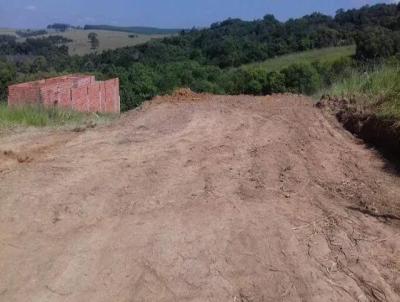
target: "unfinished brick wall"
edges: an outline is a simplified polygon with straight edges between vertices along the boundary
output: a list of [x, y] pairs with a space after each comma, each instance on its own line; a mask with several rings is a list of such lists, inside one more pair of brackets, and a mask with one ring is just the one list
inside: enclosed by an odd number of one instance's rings
[[71, 109], [83, 112], [96, 112], [119, 113], [120, 109], [119, 82], [118, 78], [105, 81], [96, 81], [94, 76], [78, 75], [68, 75], [49, 79], [19, 84], [9, 86], [8, 105], [13, 106], [31, 104], [43, 105], [47, 107], [54, 106], [67, 109]]

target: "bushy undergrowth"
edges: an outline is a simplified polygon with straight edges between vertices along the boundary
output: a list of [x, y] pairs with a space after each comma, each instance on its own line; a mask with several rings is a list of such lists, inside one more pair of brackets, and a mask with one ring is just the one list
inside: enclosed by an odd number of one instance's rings
[[0, 105], [0, 128], [7, 128], [17, 126], [33, 126], [37, 127], [54, 126], [65, 126], [69, 125], [74, 126], [78, 126], [86, 124], [102, 123], [112, 118], [111, 116], [103, 115], [82, 113], [54, 108], [45, 108], [38, 106], [24, 106], [12, 108], [7, 107], [4, 103]]
[[241, 94], [263, 95], [268, 94], [286, 92], [312, 94], [316, 92], [349, 72], [355, 63], [349, 56], [345, 55], [333, 60], [328, 60], [321, 62], [310, 59], [289, 65], [279, 70], [271, 70], [266, 66], [262, 65], [258, 66], [224, 69], [209, 65], [202, 65], [194, 61], [187, 61], [171, 63], [153, 67], [140, 64], [136, 64], [127, 69], [118, 68], [110, 72], [110, 76], [120, 77], [122, 107], [123, 111], [131, 109], [139, 105], [146, 99], [150, 99], [155, 95], [168, 93], [178, 88], [187, 87], [197, 92], [203, 92], [234, 95]]
[[353, 70], [350, 75], [335, 83], [328, 89], [324, 91], [324, 94], [342, 98], [352, 99], [356, 104], [369, 110], [383, 118], [392, 118], [400, 120], [400, 64], [393, 61], [385, 64], [372, 67], [362, 71]]

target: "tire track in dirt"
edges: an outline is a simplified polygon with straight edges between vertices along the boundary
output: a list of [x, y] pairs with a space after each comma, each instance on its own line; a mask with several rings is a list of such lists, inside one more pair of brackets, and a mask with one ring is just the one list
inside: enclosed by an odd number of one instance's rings
[[396, 301], [400, 301], [400, 258], [399, 223], [395, 218], [399, 213], [400, 180], [398, 176], [388, 173], [385, 162], [373, 151], [356, 141], [328, 115], [313, 106], [308, 98], [291, 95], [277, 95], [269, 97], [185, 95], [158, 99], [124, 115], [118, 122], [79, 133], [59, 132], [42, 134], [1, 137], [8, 150], [29, 149], [38, 139], [42, 143], [34, 161], [8, 166], [8, 173], [0, 173], [0, 271], [0, 300], [11, 301], [74, 301]]

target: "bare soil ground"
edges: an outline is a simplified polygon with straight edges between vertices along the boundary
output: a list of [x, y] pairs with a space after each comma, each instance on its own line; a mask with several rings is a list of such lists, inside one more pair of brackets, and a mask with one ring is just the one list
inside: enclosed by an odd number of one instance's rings
[[24, 132], [0, 137], [0, 301], [85, 301], [243, 301], [400, 301], [400, 179], [378, 155], [355, 139], [322, 111], [314, 107], [308, 98], [288, 95], [277, 95], [269, 97], [190, 95], [184, 93], [173, 97], [159, 98], [137, 110], [127, 113], [116, 123], [81, 132], [46, 130]]

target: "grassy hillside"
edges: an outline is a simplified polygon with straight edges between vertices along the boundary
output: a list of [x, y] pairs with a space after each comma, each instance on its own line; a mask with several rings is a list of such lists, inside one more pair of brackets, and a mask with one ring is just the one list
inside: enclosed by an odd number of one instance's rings
[[384, 65], [375, 67], [367, 66], [363, 70], [355, 71], [349, 76], [333, 84], [331, 88], [324, 91], [325, 104], [333, 111], [338, 119], [346, 129], [361, 138], [366, 142], [381, 151], [383, 155], [395, 163], [400, 173], [400, 61], [390, 60]]
[[16, 36], [16, 29], [6, 28], [0, 28], [0, 35], [11, 35]]
[[332, 62], [339, 59], [343, 57], [349, 57], [354, 55], [356, 50], [355, 46], [345, 46], [341, 47], [331, 47], [327, 48], [317, 49], [285, 55], [274, 58], [261, 62], [248, 64], [243, 66], [244, 68], [251, 69], [255, 67], [260, 67], [268, 70], [269, 71], [279, 71], [292, 65], [296, 63], [310, 63], [318, 61], [319, 62]]
[[110, 49], [114, 49], [123, 47], [128, 46], [132, 46], [144, 43], [152, 39], [165, 37], [165, 35], [149, 35], [137, 34], [133, 37], [129, 37], [132, 33], [112, 31], [102, 30], [73, 30], [62, 33], [58, 33], [60, 32], [49, 34], [52, 35], [60, 35], [73, 40], [74, 41], [68, 44], [70, 55], [83, 55], [91, 52], [90, 48], [90, 44], [88, 40], [88, 35], [91, 31], [97, 33], [100, 43], [98, 51], [99, 52]]
[[120, 26], [102, 25], [85, 25], [85, 30], [105, 30], [109, 31], [126, 32], [147, 35], [168, 35], [175, 34], [179, 33], [182, 29], [168, 29], [164, 28], [146, 27], [136, 26], [124, 27]]
[[[170, 35], [152, 34], [135, 34], [127, 32], [122, 32], [106, 30], [70, 30], [72, 31], [60, 32], [54, 32], [44, 35], [35, 37], [43, 37], [51, 35], [59, 35], [74, 41], [68, 44], [70, 55], [84, 55], [91, 52], [90, 45], [88, 39], [88, 35], [91, 31], [97, 33], [100, 43], [98, 51], [99, 52], [106, 50], [114, 49], [129, 46], [133, 46], [145, 43], [153, 39], [162, 38]], [[0, 28], [0, 35], [16, 35], [16, 30], [14, 29]], [[19, 38], [18, 41], [24, 41], [24, 38]]]
[[400, 66], [398, 62], [392, 62], [389, 64], [379, 66], [369, 71], [354, 71], [350, 77], [342, 79], [323, 92], [326, 95], [341, 99], [342, 98], [352, 100], [354, 106], [357, 110], [366, 111], [374, 114], [383, 119], [394, 119], [400, 122]]

